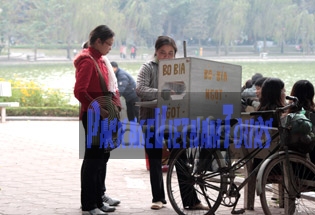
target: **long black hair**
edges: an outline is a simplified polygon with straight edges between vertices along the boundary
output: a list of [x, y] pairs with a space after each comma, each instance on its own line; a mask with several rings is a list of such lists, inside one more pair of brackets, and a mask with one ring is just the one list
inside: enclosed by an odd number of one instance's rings
[[115, 36], [115, 34], [108, 26], [104, 25], [100, 25], [98, 26], [90, 32], [89, 39], [89, 45], [93, 45], [98, 38], [100, 39], [103, 44], [106, 40]]
[[300, 80], [296, 82], [295, 83], [292, 88], [291, 93], [290, 95], [293, 96], [297, 97], [299, 100], [299, 102], [298, 107], [290, 109], [289, 113], [290, 112], [293, 112], [301, 110], [302, 108], [305, 110], [311, 111], [315, 111], [314, 96], [314, 87], [312, 83], [310, 81], [306, 80]]
[[260, 107], [259, 105], [258, 110], [262, 111], [263, 110], [273, 110], [278, 107], [281, 107], [285, 105], [285, 101], [283, 96], [282, 95], [284, 88], [285, 84], [284, 83], [281, 79], [277, 78], [267, 78], [263, 83], [261, 90]]

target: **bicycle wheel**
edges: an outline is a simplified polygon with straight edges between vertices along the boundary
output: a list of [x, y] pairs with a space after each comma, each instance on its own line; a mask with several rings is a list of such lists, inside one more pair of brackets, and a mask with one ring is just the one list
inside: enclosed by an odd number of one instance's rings
[[[285, 155], [284, 154], [270, 161], [263, 172], [261, 181], [262, 191], [260, 195], [260, 199], [263, 210], [266, 215], [277, 214], [299, 215], [306, 214], [315, 214], [315, 166], [305, 158], [295, 154], [289, 154], [289, 159], [287, 164]], [[289, 175], [289, 177], [282, 177], [285, 175]]]
[[[221, 171], [220, 173], [221, 168], [225, 166], [225, 161], [220, 151], [216, 150], [196, 148], [180, 149], [170, 161], [166, 179], [168, 196], [172, 206], [177, 213], [182, 215], [185, 214], [213, 214], [219, 206], [221, 202], [224, 189], [226, 185], [226, 178], [222, 176]], [[197, 210], [194, 206], [199, 203], [209, 206], [206, 210]]]

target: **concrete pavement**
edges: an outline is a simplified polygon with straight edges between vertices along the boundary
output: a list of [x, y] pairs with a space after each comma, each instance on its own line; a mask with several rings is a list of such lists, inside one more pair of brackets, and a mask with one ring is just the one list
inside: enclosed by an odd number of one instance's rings
[[[9, 121], [0, 124], [0, 215], [29, 214], [55, 214], [80, 215], [80, 170], [82, 161], [79, 157], [79, 127], [82, 124], [78, 121]], [[116, 211], [108, 214], [119, 215], [135, 214], [158, 215], [169, 215], [176, 214], [169, 202], [164, 209], [156, 211], [150, 209], [151, 203], [151, 194], [148, 171], [146, 169], [144, 156], [140, 159], [110, 159], [108, 166], [108, 171], [106, 180], [107, 194], [121, 200], [121, 204], [117, 206]], [[259, 198], [256, 198], [256, 211], [246, 211], [245, 214], [257, 215], [263, 213], [260, 207]], [[217, 215], [230, 214], [231, 208], [221, 206], [216, 213]], [[243, 207], [243, 200], [240, 200], [239, 207]]]

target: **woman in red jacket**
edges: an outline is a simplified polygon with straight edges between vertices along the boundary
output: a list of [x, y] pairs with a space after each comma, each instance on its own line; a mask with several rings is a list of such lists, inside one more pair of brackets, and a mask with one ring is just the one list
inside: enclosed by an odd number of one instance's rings
[[[104, 95], [100, 82], [100, 78], [96, 63], [104, 79], [107, 89], [113, 94], [112, 101], [120, 110], [121, 106], [117, 85], [117, 81], [115, 75], [108, 59], [104, 56], [109, 53], [114, 41], [114, 33], [110, 28], [105, 25], [100, 25], [91, 31], [89, 38], [89, 45], [78, 54], [74, 61], [74, 65], [76, 69], [76, 82], [74, 88], [74, 94], [81, 104], [80, 116], [85, 132], [85, 151], [84, 158], [81, 169], [81, 194], [82, 214], [106, 214], [103, 212], [111, 212], [115, 210], [115, 208], [110, 206], [120, 204], [119, 200], [112, 199], [105, 195], [104, 197], [105, 188], [104, 184], [106, 173], [106, 167], [110, 154], [109, 152], [105, 153], [103, 148], [98, 147], [101, 145], [92, 145], [88, 147], [87, 140], [87, 134], [91, 133], [88, 122], [92, 120], [88, 118], [88, 114], [89, 105], [97, 98]], [[108, 113], [105, 109], [100, 109], [101, 120], [108, 117]]]

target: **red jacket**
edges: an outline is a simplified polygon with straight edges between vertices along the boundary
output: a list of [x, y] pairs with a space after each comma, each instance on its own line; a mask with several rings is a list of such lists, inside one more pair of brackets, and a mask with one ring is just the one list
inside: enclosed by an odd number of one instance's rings
[[[88, 56], [90, 55], [96, 60], [102, 73], [105, 80], [106, 85], [108, 86], [108, 71], [104, 61], [102, 58], [102, 54], [97, 50], [91, 47], [82, 50], [77, 56], [74, 60], [74, 65], [76, 69], [76, 75], [75, 73], [76, 80], [74, 88], [74, 94], [81, 104], [80, 119], [81, 119], [84, 112], [87, 112], [88, 107], [91, 102], [98, 97], [103, 95], [102, 89], [100, 83], [99, 75], [95, 64], [93, 60]], [[112, 99], [113, 103], [121, 108], [120, 97], [118, 89]]]

